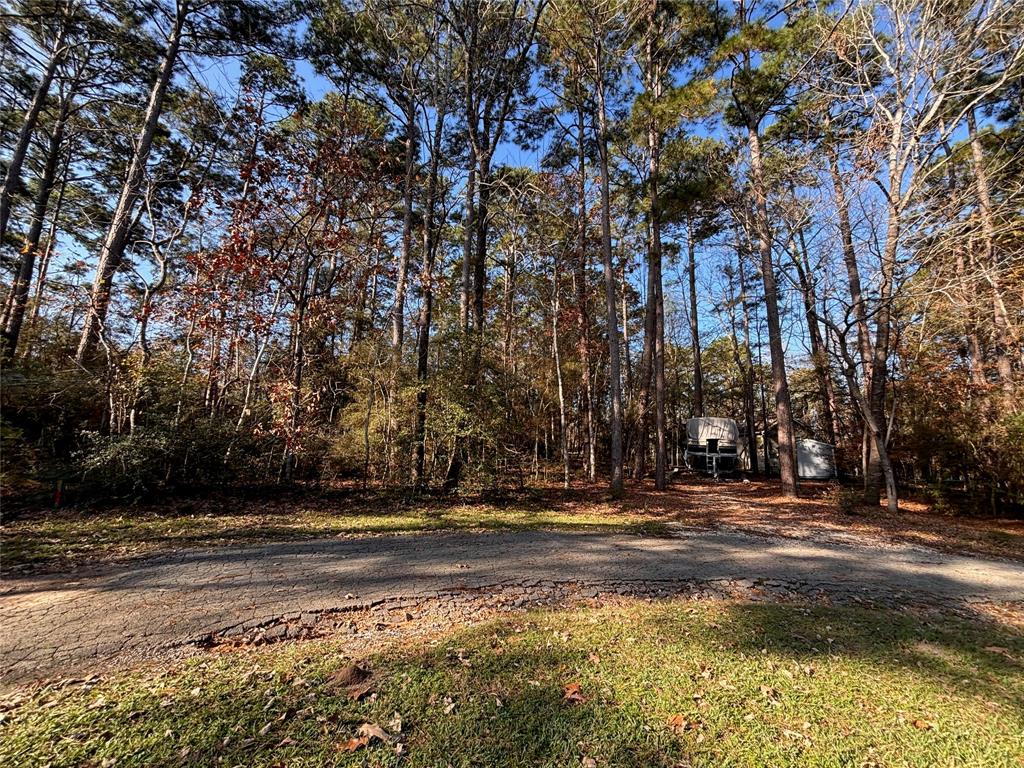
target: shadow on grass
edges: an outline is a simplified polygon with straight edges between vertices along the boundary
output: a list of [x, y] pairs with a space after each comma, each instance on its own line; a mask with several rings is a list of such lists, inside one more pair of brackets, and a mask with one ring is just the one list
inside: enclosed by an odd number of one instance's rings
[[[675, 601], [656, 604], [626, 602], [594, 610], [549, 612], [508, 619], [461, 632], [437, 645], [382, 653], [366, 662], [375, 670], [375, 695], [357, 703], [329, 685], [330, 674], [345, 662], [336, 643], [316, 642], [208, 658], [164, 675], [111, 680], [88, 692], [41, 693], [0, 728], [0, 755], [18, 765], [82, 765], [114, 759], [117, 765], [182, 765], [575, 766], [590, 758], [599, 766], [858, 765], [875, 758], [881, 765], [1012, 765], [1024, 726], [1024, 673], [1014, 658], [1024, 658], [1024, 639], [1019, 634], [944, 617], [924, 620], [895, 612], [756, 604], [697, 604]], [[338, 749], [362, 722], [373, 722], [396, 733], [395, 714], [401, 718], [402, 757], [381, 743], [351, 755]], [[577, 684], [584, 700], [574, 703], [564, 698], [566, 685]]]

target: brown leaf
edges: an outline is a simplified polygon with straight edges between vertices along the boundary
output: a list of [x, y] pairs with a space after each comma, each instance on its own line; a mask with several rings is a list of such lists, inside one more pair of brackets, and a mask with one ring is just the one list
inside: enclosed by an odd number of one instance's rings
[[574, 704], [579, 704], [587, 702], [587, 698], [582, 692], [580, 683], [570, 683], [565, 686], [563, 698], [564, 700]]
[[920, 719], [916, 719], [912, 721], [913, 727], [919, 730], [931, 730], [934, 728], [934, 724], [924, 720]]
[[363, 723], [357, 730], [357, 735], [366, 738], [371, 742], [376, 739], [385, 742], [390, 742], [395, 738], [378, 725], [370, 723]]
[[337, 746], [338, 751], [345, 752], [354, 752], [368, 745], [369, 741], [367, 738], [352, 738], [344, 742], [338, 743]]
[[772, 687], [762, 685], [760, 689], [762, 694], [767, 698], [770, 703], [775, 704], [780, 703], [782, 697], [779, 691]]
[[327, 680], [328, 687], [336, 689], [345, 689], [348, 699], [358, 701], [364, 697], [373, 690], [372, 672], [353, 662], [334, 672]]
[[678, 732], [682, 732], [695, 729], [699, 727], [699, 722], [688, 720], [681, 713], [668, 717], [667, 723], [672, 730]]
[[356, 736], [344, 742], [337, 743], [336, 748], [342, 752], [354, 752], [360, 749], [368, 746], [375, 741], [380, 741], [384, 743], [392, 743], [395, 739], [395, 737], [383, 730], [380, 726], [370, 723], [364, 723], [357, 728]]

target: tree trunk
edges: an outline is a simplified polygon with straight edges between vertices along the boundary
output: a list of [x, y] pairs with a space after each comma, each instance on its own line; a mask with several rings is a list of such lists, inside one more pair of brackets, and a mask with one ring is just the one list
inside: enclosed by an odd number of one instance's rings
[[[876, 318], [875, 338], [871, 364], [871, 376], [866, 388], [866, 410], [863, 414], [872, 436], [871, 449], [867, 470], [864, 503], [876, 507], [880, 500], [882, 483], [885, 483], [889, 512], [898, 512], [898, 502], [894, 478], [886, 443], [885, 416], [887, 369], [891, 328], [891, 298], [896, 262], [896, 254], [900, 229], [899, 212], [890, 204], [888, 227], [881, 262], [878, 307]], [[893, 189], [899, 188], [893, 183]]]
[[689, 322], [693, 359], [694, 388], [693, 407], [693, 416], [698, 417], [704, 416], [704, 387], [701, 357], [702, 353], [699, 332], [698, 305], [696, 289], [696, 265], [694, 231], [692, 221], [688, 220], [688, 234], [687, 238], [688, 260], [689, 306]]
[[150, 150], [159, 122], [166, 94], [178, 56], [185, 21], [190, 11], [188, 0], [179, 0], [174, 25], [171, 31], [156, 80], [151, 90], [144, 120], [108, 231], [100, 251], [99, 260], [84, 325], [76, 355], [76, 362], [81, 365], [92, 359], [103, 332], [114, 276], [122, 261]]
[[464, 227], [463, 260], [462, 264], [460, 300], [460, 327], [464, 332], [469, 330], [470, 297], [472, 289], [473, 247], [475, 236], [474, 214], [475, 210], [476, 184], [476, 161], [475, 154], [471, 149], [466, 190], [466, 209]]
[[[651, 245], [649, 257], [650, 284], [655, 292], [651, 299], [653, 306], [653, 365], [655, 396], [655, 488], [662, 491], [666, 486], [666, 451], [665, 392], [666, 388], [665, 373], [664, 314], [662, 269], [662, 247], [660, 221], [660, 200], [659, 193], [661, 136], [652, 117], [648, 135], [648, 142], [650, 150], [649, 177], [649, 194], [651, 237]], [[652, 85], [653, 96], [656, 101], [661, 95], [660, 79], [655, 75]], [[652, 2], [652, 13], [656, 7]], [[649, 40], [649, 45], [653, 45], [653, 40]]]
[[[744, 413], [748, 452], [751, 464], [750, 470], [756, 474], [758, 465], [755, 425], [755, 399], [754, 395], [752, 363], [749, 346], [749, 336], [744, 319], [744, 330], [747, 340], [742, 353], [737, 334], [737, 325], [735, 308], [737, 303], [733, 289], [732, 275], [730, 275], [727, 282], [730, 329], [730, 336], [734, 362], [742, 378]], [[742, 261], [743, 257], [739, 250], [740, 244], [737, 240], [737, 252], [739, 267], [739, 275], [743, 276]], [[741, 303], [745, 300], [741, 284], [740, 297]]]
[[582, 377], [586, 424], [587, 446], [587, 477], [590, 482], [596, 481], [596, 425], [593, 386], [593, 365], [591, 352], [589, 302], [587, 286], [588, 261], [587, 254], [587, 235], [586, 186], [585, 128], [583, 110], [581, 105], [577, 110], [577, 150], [578, 172], [577, 205], [577, 257], [575, 261], [575, 274], [580, 353], [582, 365]]
[[[846, 198], [844, 183], [840, 172], [838, 155], [834, 147], [827, 145], [825, 150], [828, 157], [838, 219], [844, 264], [846, 269], [852, 310], [856, 329], [862, 374], [866, 386], [871, 376], [871, 344], [856, 252], [854, 247], [848, 202]], [[868, 482], [868, 470], [871, 463], [871, 440], [867, 423], [862, 419], [863, 428], [862, 443], [862, 470], [866, 492]]]
[[970, 109], [967, 114], [968, 125], [972, 155], [972, 166], [978, 199], [984, 248], [983, 253], [984, 265], [981, 273], [991, 273], [992, 277], [988, 280], [992, 290], [993, 324], [995, 331], [995, 349], [997, 370], [1005, 391], [1011, 395], [1013, 391], [1013, 369], [1010, 350], [1018, 346], [1011, 331], [1009, 319], [999, 283], [999, 261], [996, 251], [991, 196], [984, 161], [983, 150], [978, 135], [974, 110]]
[[644, 337], [640, 367], [640, 403], [638, 415], [638, 441], [634, 476], [637, 481], [643, 480], [647, 470], [647, 457], [650, 434], [650, 408], [653, 352], [655, 329], [655, 292], [653, 280], [653, 272], [650, 268], [651, 254], [650, 223], [648, 219], [647, 236], [647, 261], [648, 265], [646, 282], [647, 296], [645, 304]]
[[72, 150], [70, 148], [64, 154], [64, 160], [61, 172], [60, 190], [50, 218], [50, 224], [36, 279], [32, 303], [32, 312], [29, 324], [30, 332], [35, 330], [41, 310], [43, 294], [54, 247], [55, 240], [66, 191]]
[[778, 296], [771, 251], [772, 245], [761, 159], [760, 139], [755, 128], [748, 127], [751, 170], [751, 188], [754, 198], [754, 210], [765, 296], [766, 315], [767, 319], [778, 432], [780, 475], [783, 495], [795, 497], [797, 493], [797, 479], [795, 450], [790, 399], [784, 356], [778, 304]]
[[[486, 259], [489, 222], [488, 217], [489, 213], [488, 209], [490, 194], [490, 154], [485, 151], [480, 158], [478, 185], [479, 187], [477, 208], [475, 220], [476, 232], [476, 246], [474, 255], [473, 284], [473, 327], [478, 335], [483, 333], [485, 318]], [[482, 341], [478, 339], [478, 349]]]
[[0, 243], [6, 235], [14, 193], [20, 185], [21, 172], [39, 116], [46, 102], [55, 73], [66, 52], [66, 25], [62, 23], [38, 83], [29, 107], [24, 116], [6, 173], [2, 189], [0, 189]]
[[434, 134], [431, 140], [431, 152], [424, 207], [422, 266], [420, 276], [421, 298], [417, 332], [417, 395], [414, 431], [414, 449], [413, 484], [415, 489], [420, 490], [425, 484], [426, 435], [425, 430], [428, 400], [429, 358], [429, 343], [432, 318], [433, 286], [433, 273], [437, 240], [436, 233], [435, 212], [442, 138], [446, 112], [442, 109], [435, 116]]
[[304, 249], [299, 278], [298, 294], [296, 298], [295, 315], [291, 354], [292, 371], [290, 407], [291, 409], [289, 442], [284, 452], [283, 475], [285, 482], [293, 481], [297, 459], [296, 442], [301, 420], [301, 390], [303, 382], [305, 357], [304, 334], [305, 317], [309, 299], [308, 282], [309, 284], [310, 252]]
[[816, 285], [810, 265], [806, 243], [802, 228], [797, 233], [799, 242], [791, 239], [791, 248], [793, 252], [793, 263], [796, 270], [803, 302], [811, 354], [812, 363], [815, 373], [822, 412], [822, 423], [827, 441], [835, 446], [836, 439], [836, 429], [833, 405], [834, 397], [832, 390], [831, 376], [822, 338], [817, 307]]
[[[610, 202], [610, 185], [608, 155], [608, 139], [604, 76], [603, 69], [599, 66], [597, 76], [598, 153], [599, 159], [601, 206], [601, 241], [607, 313], [606, 324], [609, 352], [609, 392], [611, 403], [610, 426], [611, 447], [610, 486], [613, 495], [621, 495], [623, 488], [623, 464], [621, 375], [618, 322], [616, 304], [617, 294], [612, 256]], [[599, 49], [597, 59], [604, 55]]]
[[[737, 231], [737, 256], [739, 287], [739, 293], [745, 356], [745, 388], [748, 394], [747, 399], [746, 417], [748, 430], [748, 448], [751, 458], [751, 468], [753, 472], [758, 472], [758, 464], [756, 426], [756, 411], [755, 376], [750, 334], [750, 322], [748, 306], [746, 295], [746, 280], [744, 262], [744, 253], [739, 231]], [[763, 464], [762, 471], [767, 476], [770, 472], [770, 465], [766, 458]], [[765, 452], [767, 456], [767, 433], [764, 437]]]
[[413, 231], [413, 192], [416, 164], [418, 157], [418, 143], [416, 133], [416, 117], [414, 105], [410, 102], [406, 115], [406, 139], [405, 143], [406, 161], [403, 189], [403, 215], [401, 248], [398, 262], [394, 304], [392, 315], [392, 344], [396, 366], [400, 362], [404, 337], [404, 321], [405, 299], [407, 287], [407, 275], [411, 252]]
[[68, 104], [64, 103], [56, 123], [53, 127], [48, 145], [45, 164], [34, 206], [29, 232], [21, 253], [17, 273], [11, 290], [12, 296], [9, 314], [3, 325], [3, 347], [0, 356], [5, 362], [13, 359], [16, 353], [34, 271], [36, 257], [40, 243], [50, 197], [54, 187], [66, 122]]
[[567, 430], [567, 418], [558, 330], [560, 305], [559, 266], [556, 255], [553, 267], [552, 304], [552, 344], [553, 360], [555, 369], [559, 408], [560, 451], [563, 467], [563, 487], [567, 489], [570, 485], [570, 471]]

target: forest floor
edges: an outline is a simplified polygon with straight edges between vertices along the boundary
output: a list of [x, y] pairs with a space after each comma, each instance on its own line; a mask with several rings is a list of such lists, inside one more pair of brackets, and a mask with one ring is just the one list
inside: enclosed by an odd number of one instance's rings
[[603, 487], [546, 487], [462, 497], [412, 496], [401, 492], [343, 487], [317, 492], [288, 492], [257, 496], [213, 493], [200, 498], [170, 498], [156, 502], [92, 509], [25, 509], [0, 525], [0, 574], [8, 576], [38, 572], [60, 572], [102, 562], [121, 561], [163, 552], [200, 547], [220, 547], [326, 537], [358, 537], [433, 531], [541, 530], [627, 532], [648, 535], [670, 535], [681, 528], [733, 530], [812, 540], [926, 546], [947, 552], [980, 554], [1024, 561], [1024, 520], [958, 516], [936, 512], [923, 502], [903, 499], [899, 514], [891, 515], [883, 508], [860, 507], [844, 512], [839, 508], [836, 486], [826, 483], [804, 483], [797, 501], [779, 495], [777, 482], [734, 479], [719, 481], [687, 474], [659, 493], [648, 483], [631, 485], [622, 499], [611, 499]]

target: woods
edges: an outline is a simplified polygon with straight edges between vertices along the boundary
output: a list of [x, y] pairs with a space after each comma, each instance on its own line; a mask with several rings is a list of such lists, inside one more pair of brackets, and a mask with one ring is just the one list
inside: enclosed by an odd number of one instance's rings
[[347, 483], [422, 491], [606, 482], [613, 496], [646, 477], [663, 490], [683, 461], [688, 417], [718, 415], [738, 422], [753, 472], [777, 474], [784, 495], [798, 495], [797, 439], [814, 438], [836, 446], [839, 471], [864, 504], [896, 510], [908, 492], [960, 511], [1020, 512], [1024, 504], [1024, 9], [1014, 0], [871, 0], [813, 5], [744, 0], [725, 6], [701, 0], [153, 0], [12, 0], [2, 13], [0, 263], [3, 279], [3, 489], [5, 495], [59, 502], [141, 498], [185, 488]]

